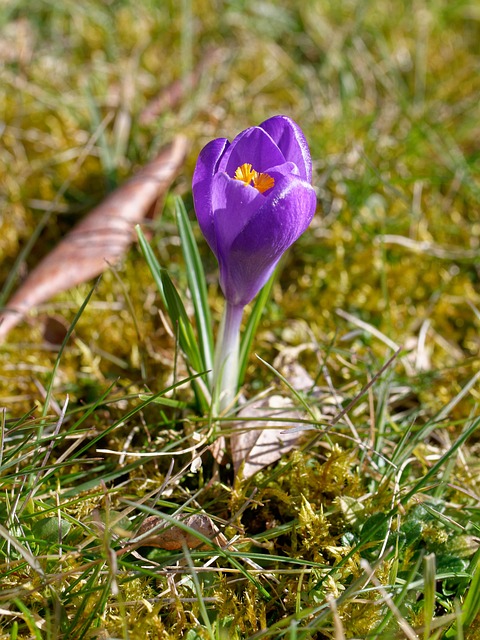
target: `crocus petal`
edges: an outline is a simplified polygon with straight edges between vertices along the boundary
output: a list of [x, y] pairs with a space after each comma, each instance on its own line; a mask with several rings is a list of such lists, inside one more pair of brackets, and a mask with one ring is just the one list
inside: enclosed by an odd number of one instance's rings
[[217, 245], [217, 254], [228, 250], [234, 239], [246, 225], [262, 204], [265, 198], [257, 189], [242, 182], [231, 178], [225, 173], [218, 173], [214, 178], [212, 188], [212, 205], [215, 212], [214, 221], [214, 227]]
[[286, 162], [281, 165], [269, 168], [268, 175], [272, 177], [277, 185], [283, 177], [290, 175], [296, 175], [300, 178], [298, 167], [292, 162]]
[[244, 305], [250, 302], [267, 281], [283, 253], [305, 231], [314, 215], [316, 207], [316, 195], [312, 186], [297, 176], [287, 176], [282, 180], [277, 189], [272, 190], [271, 196], [264, 199], [263, 203], [235, 239], [228, 250], [219, 254], [220, 282], [226, 299], [233, 305]]
[[230, 145], [229, 141], [223, 138], [219, 138], [211, 141], [203, 148], [198, 158], [193, 176], [192, 185], [192, 190], [195, 209], [198, 221], [203, 234], [213, 252], [216, 253], [216, 240], [214, 228], [214, 211], [212, 207], [212, 186], [213, 176], [217, 173], [219, 162], [226, 150]]
[[266, 172], [272, 166], [283, 164], [286, 159], [268, 133], [259, 127], [251, 127], [240, 134], [235, 138], [228, 149], [222, 157], [218, 167], [218, 171], [223, 171], [233, 177], [237, 168], [246, 163], [251, 164], [254, 170], [258, 172]]
[[279, 115], [268, 119], [259, 126], [267, 132], [276, 144], [284, 156], [286, 160], [294, 162], [299, 168], [301, 177], [308, 182], [311, 182], [312, 176], [312, 164], [308, 144], [302, 131], [296, 123], [286, 116]]

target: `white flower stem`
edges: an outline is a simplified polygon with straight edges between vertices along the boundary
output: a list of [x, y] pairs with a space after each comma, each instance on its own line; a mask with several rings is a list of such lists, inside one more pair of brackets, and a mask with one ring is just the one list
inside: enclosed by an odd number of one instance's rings
[[235, 306], [227, 302], [225, 308], [220, 327], [216, 345], [213, 372], [213, 385], [214, 413], [220, 413], [232, 405], [237, 391], [239, 364], [240, 327], [244, 309], [244, 306]]

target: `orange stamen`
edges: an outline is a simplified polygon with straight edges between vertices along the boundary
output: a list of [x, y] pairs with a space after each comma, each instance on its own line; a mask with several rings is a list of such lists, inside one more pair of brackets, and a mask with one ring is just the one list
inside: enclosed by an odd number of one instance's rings
[[237, 168], [235, 172], [234, 178], [243, 182], [248, 185], [255, 187], [261, 194], [273, 187], [275, 183], [274, 179], [269, 175], [265, 173], [259, 173], [253, 169], [251, 164], [245, 163]]
[[253, 186], [261, 193], [263, 193], [274, 186], [275, 182], [273, 178], [269, 175], [265, 173], [256, 173], [255, 171], [256, 175], [253, 180]]

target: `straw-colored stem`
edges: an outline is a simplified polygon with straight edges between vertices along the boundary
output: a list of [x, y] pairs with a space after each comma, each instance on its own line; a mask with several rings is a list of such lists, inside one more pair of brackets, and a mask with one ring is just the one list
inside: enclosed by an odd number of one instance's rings
[[213, 394], [216, 412], [220, 413], [232, 405], [237, 391], [239, 364], [239, 346], [240, 328], [244, 307], [242, 306], [235, 306], [227, 302], [225, 308], [220, 328], [216, 347], [213, 374]]

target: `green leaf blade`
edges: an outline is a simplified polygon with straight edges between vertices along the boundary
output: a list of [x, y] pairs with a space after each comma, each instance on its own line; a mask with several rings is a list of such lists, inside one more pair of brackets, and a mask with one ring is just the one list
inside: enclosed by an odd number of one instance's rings
[[201, 353], [205, 369], [211, 370], [213, 366], [213, 351], [214, 347], [213, 340], [212, 324], [208, 300], [205, 274], [191, 225], [182, 199], [178, 196], [175, 201], [175, 212], [180, 236], [182, 250], [187, 270], [187, 278], [194, 308]]

